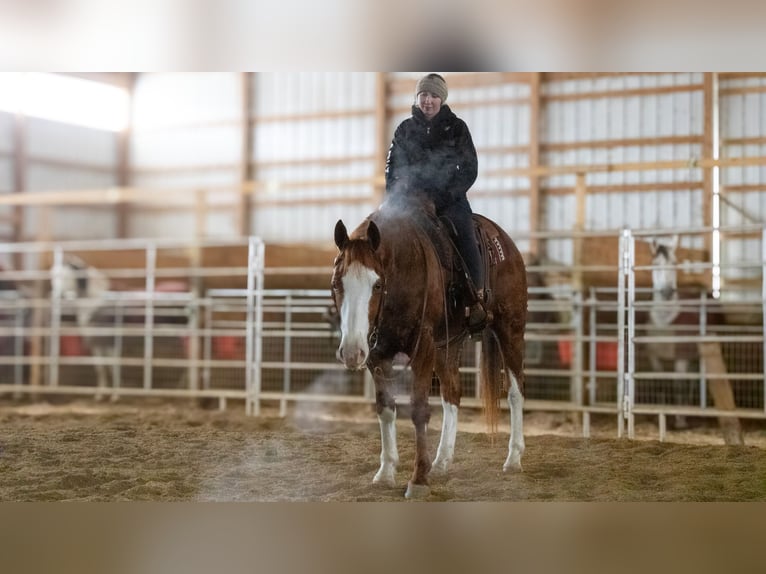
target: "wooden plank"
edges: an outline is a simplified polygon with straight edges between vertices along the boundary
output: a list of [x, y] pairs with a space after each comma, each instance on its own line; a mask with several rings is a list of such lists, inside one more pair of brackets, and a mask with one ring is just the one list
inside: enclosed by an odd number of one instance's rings
[[[736, 406], [730, 382], [726, 376], [727, 371], [720, 345], [716, 342], [701, 342], [698, 346], [701, 361], [704, 365], [709, 389], [716, 408], [724, 410], [735, 410]], [[744, 439], [739, 419], [731, 417], [719, 417], [719, 423], [725, 443], [729, 445], [744, 445]]]
[[740, 95], [753, 94], [766, 93], [766, 85], [764, 86], [751, 86], [737, 87], [723, 88], [719, 91], [721, 96], [727, 96]]
[[[540, 141], [541, 105], [541, 73], [533, 73], [530, 79], [530, 112], [528, 132], [529, 142], [528, 150], [530, 168], [537, 168], [540, 163], [540, 153], [541, 149]], [[533, 175], [529, 177], [529, 195], [530, 231], [533, 235], [531, 239], [529, 248], [531, 253], [536, 256], [540, 256], [540, 243], [538, 238], [533, 234], [540, 229], [542, 199], [541, 194], [540, 178]]]
[[735, 146], [758, 145], [766, 145], [766, 137], [748, 137], [746, 138], [729, 138], [722, 140], [722, 146], [727, 147]]
[[[525, 84], [530, 83], [533, 73], [529, 72], [484, 72], [482, 73], [457, 73], [443, 74], [446, 80], [450, 89], [472, 88], [510, 84]], [[395, 78], [389, 81], [389, 88], [392, 94], [397, 95], [405, 93], [413, 93], [418, 79], [416, 78]]]
[[575, 189], [575, 195], [576, 209], [574, 226], [574, 230], [577, 234], [574, 240], [574, 258], [575, 270], [572, 277], [573, 287], [577, 292], [583, 292], [584, 286], [582, 269], [583, 259], [583, 239], [581, 235], [586, 226], [586, 216], [587, 196], [586, 177], [584, 173], [578, 173]]
[[[703, 102], [703, 134], [702, 159], [711, 160], [717, 156], [714, 149], [715, 129], [713, 118], [717, 99], [715, 92], [717, 88], [713, 73], [705, 72], [703, 82], [704, 87]], [[713, 168], [703, 169], [703, 187], [702, 210], [703, 226], [711, 227], [713, 223], [712, 207], [714, 191]], [[703, 238], [705, 250], [712, 254], [712, 234], [705, 234]]]
[[[702, 182], [696, 181], [683, 181], [679, 182], [664, 182], [625, 184], [609, 185], [588, 185], [588, 194], [618, 193], [633, 192], [647, 192], [689, 190], [696, 190], [702, 188]], [[570, 186], [563, 186], [559, 187], [544, 187], [545, 193], [549, 195], [568, 195], [575, 192], [575, 188]]]
[[542, 74], [542, 78], [545, 83], [550, 82], [574, 80], [593, 79], [599, 78], [614, 77], [642, 76], [663, 75], [669, 74], [668, 72], [547, 72]]
[[376, 204], [382, 203], [385, 192], [385, 168], [387, 155], [392, 137], [388, 132], [388, 87], [387, 76], [385, 72], [376, 72], [375, 81], [375, 98], [376, 102], [375, 127], [375, 147], [374, 174], [383, 181], [383, 185], [376, 185], [373, 189], [373, 196]]
[[[253, 82], [257, 80], [252, 72], [244, 72], [240, 74], [241, 94], [241, 156], [239, 172], [240, 181], [253, 181], [256, 176], [256, 166], [253, 162], [254, 154], [254, 140], [253, 133], [259, 125], [252, 122], [252, 112], [254, 101], [254, 89]], [[252, 207], [251, 194], [240, 193], [236, 209], [237, 230], [240, 236], [248, 236], [251, 232], [252, 219], [251, 215]]]
[[254, 163], [257, 168], [289, 167], [294, 166], [323, 165], [338, 165], [366, 161], [377, 160], [377, 155], [363, 154], [365, 155], [351, 155], [340, 157], [295, 158], [272, 160], [258, 160]]
[[252, 121], [259, 124], [264, 123], [284, 123], [302, 121], [308, 121], [330, 119], [348, 119], [367, 116], [374, 116], [377, 111], [373, 108], [364, 108], [360, 109], [338, 110], [330, 110], [315, 112], [304, 112], [289, 114], [282, 114], [253, 116]]
[[[116, 162], [116, 182], [118, 186], [123, 187], [129, 186], [131, 182], [131, 163], [130, 146], [132, 123], [132, 106], [130, 106], [128, 113], [129, 115], [126, 128], [117, 135]], [[116, 206], [116, 234], [118, 238], [123, 238], [128, 237], [129, 231], [130, 205], [123, 203]], [[131, 100], [133, 99], [136, 77], [136, 73], [129, 73], [126, 79], [126, 89]]]
[[632, 138], [599, 140], [568, 142], [551, 142], [541, 144], [541, 151], [546, 152], [558, 152], [583, 149], [611, 149], [623, 147], [659, 146], [668, 145], [703, 144], [703, 136], [695, 135], [689, 135], [687, 136], [671, 136], [651, 138]]
[[650, 87], [628, 89], [622, 90], [610, 90], [589, 92], [558, 94], [542, 94], [543, 101], [567, 101], [588, 100], [610, 98], [625, 98], [629, 97], [658, 95], [698, 91], [703, 89], [703, 84], [685, 84], [681, 85]]

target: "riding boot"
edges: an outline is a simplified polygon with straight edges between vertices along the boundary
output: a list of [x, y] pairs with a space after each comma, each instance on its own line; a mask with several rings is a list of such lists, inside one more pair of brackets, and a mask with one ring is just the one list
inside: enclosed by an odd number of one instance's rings
[[484, 305], [484, 289], [480, 289], [476, 291], [476, 297], [470, 307], [466, 307], [466, 314], [469, 332], [474, 333], [483, 330], [486, 325], [488, 317], [487, 311]]

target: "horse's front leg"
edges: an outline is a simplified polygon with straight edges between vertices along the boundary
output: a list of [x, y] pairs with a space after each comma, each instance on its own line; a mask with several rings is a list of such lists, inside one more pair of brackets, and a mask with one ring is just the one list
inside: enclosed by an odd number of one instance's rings
[[430, 407], [428, 401], [433, 369], [433, 362], [426, 366], [413, 367], [412, 419], [415, 429], [416, 450], [415, 457], [415, 465], [412, 477], [408, 483], [405, 498], [425, 499], [430, 493], [430, 489], [428, 481], [428, 475], [431, 469], [431, 463], [428, 451], [427, 438], [427, 426], [430, 419]]
[[394, 393], [394, 383], [397, 379], [391, 361], [385, 361], [370, 368], [373, 376], [376, 392], [376, 410], [380, 427], [381, 441], [380, 467], [373, 479], [373, 484], [382, 484], [388, 486], [395, 486], [395, 475], [398, 462], [398, 454], [396, 438], [396, 407]]

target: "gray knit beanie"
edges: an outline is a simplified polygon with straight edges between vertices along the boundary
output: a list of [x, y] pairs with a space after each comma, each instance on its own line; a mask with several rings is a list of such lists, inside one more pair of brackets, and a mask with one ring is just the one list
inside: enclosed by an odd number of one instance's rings
[[418, 81], [416, 86], [415, 95], [416, 99], [421, 92], [429, 92], [442, 99], [442, 102], [446, 101], [448, 93], [447, 84], [443, 77], [438, 74], [430, 73], [425, 76]]

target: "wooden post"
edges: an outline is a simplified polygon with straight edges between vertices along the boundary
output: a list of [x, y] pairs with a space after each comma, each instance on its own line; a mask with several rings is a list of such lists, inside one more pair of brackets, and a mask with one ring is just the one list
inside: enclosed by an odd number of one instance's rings
[[240, 180], [242, 184], [237, 205], [237, 226], [240, 236], [245, 237], [252, 233], [252, 196], [245, 188], [245, 183], [253, 180], [255, 176], [254, 139], [253, 134], [256, 127], [253, 120], [254, 86], [255, 77], [253, 72], [242, 72], [241, 77], [241, 106], [241, 147]]
[[586, 176], [584, 173], [577, 173], [575, 192], [576, 207], [574, 229], [576, 235], [574, 239], [574, 260], [575, 270], [573, 274], [573, 286], [576, 291], [582, 292], [584, 288], [583, 274], [580, 268], [583, 263], [583, 255], [582, 251], [583, 241], [582, 233], [585, 229], [586, 217], [586, 199], [587, 195]]
[[[540, 165], [540, 153], [539, 130], [541, 111], [540, 87], [541, 83], [541, 73], [531, 73], [530, 84], [530, 114], [529, 137], [529, 168], [534, 169]], [[540, 177], [533, 172], [529, 177], [529, 191], [530, 230], [532, 234], [540, 230], [541, 207], [540, 188]], [[530, 252], [535, 255], [542, 255], [540, 251], [540, 240], [533, 236], [530, 240]]]
[[[704, 110], [703, 117], [704, 117], [702, 155], [702, 160], [712, 160], [717, 157], [713, 150], [714, 142], [714, 121], [713, 121], [715, 101], [713, 72], [705, 72], [703, 84], [704, 101], [703, 106]], [[714, 190], [713, 181], [714, 167], [704, 167], [703, 172], [703, 201], [702, 205], [703, 227], [712, 227], [713, 221], [712, 207]], [[712, 255], [712, 233], [705, 233], [704, 238], [704, 247], [710, 258]], [[708, 288], [713, 287], [708, 284]]]
[[[723, 410], [734, 410], [736, 406], [730, 382], [726, 376], [727, 371], [719, 342], [703, 342], [698, 344], [700, 359], [705, 364], [705, 371], [708, 376], [708, 387], [713, 398], [715, 408]], [[729, 445], [744, 445], [744, 439], [739, 419], [732, 417], [719, 417], [719, 423], [725, 443]]]
[[377, 72], [375, 91], [376, 96], [375, 117], [376, 134], [375, 143], [375, 156], [374, 167], [375, 171], [373, 188], [372, 192], [373, 202], [376, 206], [382, 203], [385, 190], [384, 176], [386, 159], [391, 138], [388, 132], [388, 81], [386, 72]]
[[[130, 141], [132, 134], [132, 115], [133, 95], [137, 73], [129, 73], [126, 82], [126, 89], [128, 93], [131, 106], [128, 118], [128, 123], [124, 130], [117, 135], [117, 144], [116, 183], [119, 187], [124, 188], [129, 187], [131, 182], [130, 171]], [[129, 236], [129, 228], [130, 206], [127, 202], [119, 202], [116, 207], [116, 233], [118, 238], [125, 238]]]

